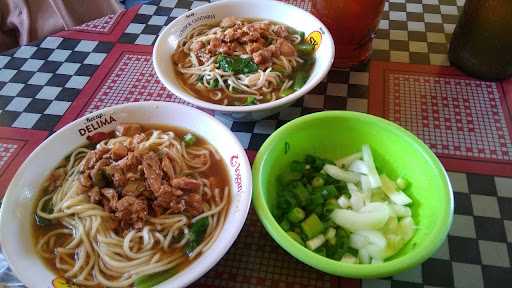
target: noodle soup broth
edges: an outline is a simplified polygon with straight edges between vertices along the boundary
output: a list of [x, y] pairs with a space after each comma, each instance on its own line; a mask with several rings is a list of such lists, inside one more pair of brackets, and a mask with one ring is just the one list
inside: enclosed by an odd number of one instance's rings
[[159, 125], [122, 124], [114, 131], [107, 133], [108, 137], [97, 144], [88, 144], [76, 149], [57, 166], [43, 184], [34, 210], [33, 233], [34, 245], [47, 266], [58, 275], [79, 286], [98, 287], [130, 287], [137, 283], [155, 283], [150, 281], [168, 278], [185, 268], [211, 246], [219, 234], [231, 204], [231, 190], [227, 167], [215, 149], [206, 140], [181, 128]]
[[251, 18], [239, 18], [231, 16], [217, 22], [200, 25], [194, 28], [179, 42], [175, 52], [171, 56], [179, 83], [190, 93], [201, 100], [216, 104], [233, 106], [252, 105], [271, 102], [287, 96], [297, 91], [303, 87], [310, 75], [315, 62], [315, 46], [306, 41], [304, 33], [286, 25], [267, 20]]

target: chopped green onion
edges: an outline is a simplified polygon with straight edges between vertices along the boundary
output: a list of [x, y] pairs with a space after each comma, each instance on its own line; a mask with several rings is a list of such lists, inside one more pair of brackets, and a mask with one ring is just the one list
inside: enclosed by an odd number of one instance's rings
[[316, 253], [321, 256], [326, 257], [327, 253], [327, 249], [326, 251], [325, 247], [319, 247], [321, 248], [317, 248], [317, 249], [313, 251]]
[[287, 219], [283, 219], [285, 220], [281, 221], [279, 225], [280, 225], [283, 230], [288, 231], [289, 231], [291, 227], [290, 223]]
[[304, 243], [300, 236], [296, 233], [292, 231], [288, 231], [287, 234], [290, 237], [301, 245], [304, 246]]
[[303, 173], [305, 169], [305, 163], [301, 161], [297, 161], [295, 160], [291, 162], [290, 167], [290, 171], [294, 172]]
[[322, 233], [324, 229], [324, 225], [320, 220], [317, 215], [313, 213], [301, 223], [301, 227], [303, 232], [305, 233], [309, 240], [310, 239], [311, 239]]
[[336, 199], [330, 198], [332, 199], [327, 200], [325, 203], [324, 209], [324, 213], [328, 215], [334, 211], [335, 209], [339, 209], [340, 207], [337, 202]]
[[186, 145], [193, 145], [196, 141], [197, 140], [196, 136], [195, 136], [191, 133], [187, 133], [187, 134], [183, 136], [183, 141], [184, 141]]
[[310, 200], [310, 196], [308, 191], [305, 187], [301, 182], [295, 182], [290, 185], [291, 190], [293, 193], [298, 203], [302, 206], [306, 205], [309, 200]]
[[326, 185], [328, 186], [323, 186], [321, 189], [321, 193], [324, 198], [327, 199], [333, 198], [337, 196], [337, 191], [334, 185]]
[[320, 187], [324, 185], [325, 183], [324, 179], [321, 177], [317, 176], [314, 178], [313, 179], [311, 183], [313, 187]]
[[306, 242], [306, 246], [311, 250], [315, 250], [321, 246], [323, 245], [326, 240], [325, 236], [321, 234], [307, 241]]
[[301, 208], [295, 207], [287, 214], [287, 218], [290, 222], [294, 223], [298, 223], [304, 219], [305, 217], [305, 213]]
[[325, 238], [328, 240], [332, 238], [335, 238], [336, 234], [336, 229], [332, 228], [333, 227], [330, 227], [325, 234]]

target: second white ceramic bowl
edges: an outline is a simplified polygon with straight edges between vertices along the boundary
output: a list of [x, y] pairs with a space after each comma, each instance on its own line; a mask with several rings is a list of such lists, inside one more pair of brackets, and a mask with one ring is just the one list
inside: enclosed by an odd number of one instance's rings
[[[228, 170], [231, 188], [231, 202], [224, 226], [214, 244], [188, 267], [157, 287], [184, 287], [197, 279], [215, 265], [228, 250], [238, 235], [245, 221], [250, 204], [252, 188], [250, 165], [245, 152], [234, 134], [221, 123], [206, 113], [184, 105], [164, 102], [138, 102], [110, 107], [85, 116], [69, 124], [55, 133], [45, 141], [30, 155], [19, 169], [8, 188], [1, 207], [0, 230], [0, 239], [3, 251], [14, 273], [27, 287], [51, 287], [56, 275], [47, 267], [36, 253], [31, 229], [34, 218], [34, 206], [40, 187], [44, 180], [62, 159], [75, 149], [87, 143], [86, 137], [91, 133], [111, 131], [119, 124], [125, 122], [133, 123], [171, 125], [189, 130], [201, 136], [217, 149]], [[105, 126], [98, 125], [101, 121]]]
[[[334, 42], [328, 30], [316, 17], [302, 9], [279, 1], [259, 0], [226, 0], [199, 7], [181, 16], [169, 24], [161, 33], [154, 47], [153, 54], [153, 65], [160, 80], [170, 91], [188, 102], [200, 107], [212, 110], [233, 120], [242, 121], [252, 121], [261, 119], [272, 114], [276, 113], [292, 104], [311, 90], [323, 80], [330, 69], [334, 58]], [[320, 45], [316, 51], [315, 56], [316, 63], [308, 80], [302, 88], [293, 94], [272, 102], [249, 106], [227, 106], [210, 103], [195, 97], [182, 87], [176, 77], [174, 66], [171, 56], [174, 52], [180, 39], [196, 26], [207, 23], [219, 21], [228, 16], [235, 16], [245, 18], [254, 18], [265, 19], [285, 24], [303, 32], [307, 35], [314, 32], [321, 36]]]

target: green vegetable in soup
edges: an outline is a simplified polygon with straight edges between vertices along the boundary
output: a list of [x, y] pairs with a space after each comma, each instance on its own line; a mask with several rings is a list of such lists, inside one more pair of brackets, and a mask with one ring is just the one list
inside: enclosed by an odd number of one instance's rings
[[301, 32], [298, 32], [299, 37], [300, 37], [302, 42], [303, 42], [305, 38], [305, 33], [303, 31], [299, 31]]
[[238, 56], [229, 56], [222, 54], [218, 56], [217, 61], [218, 68], [226, 72], [232, 72], [236, 74], [249, 74], [258, 71], [258, 67], [251, 58], [242, 58]]
[[273, 65], [272, 67], [272, 71], [280, 73], [283, 75], [287, 75], [288, 73], [287, 71], [283, 66], [279, 65]]
[[185, 245], [185, 251], [187, 255], [191, 255], [196, 248], [200, 245], [203, 240], [204, 236], [209, 225], [209, 221], [207, 217], [205, 217], [198, 220], [194, 223], [192, 225], [189, 232], [189, 239], [187, 243]]
[[187, 133], [187, 134], [183, 136], [183, 140], [187, 146], [188, 144], [189, 146], [194, 144], [197, 140], [196, 136], [195, 136], [191, 133]]
[[134, 284], [136, 288], [150, 288], [155, 286], [163, 282], [177, 274], [177, 271], [175, 268], [173, 268], [159, 272], [147, 275], [141, 276], [135, 279]]
[[280, 93], [280, 97], [284, 97], [289, 95], [295, 92], [295, 91], [296, 90], [291, 87], [288, 88], [284, 90]]
[[[49, 198], [44, 202], [41, 211], [48, 214], [53, 214], [54, 208], [53, 210], [53, 205], [51, 199]], [[45, 226], [48, 225], [52, 223], [51, 220], [45, 218], [35, 213], [35, 217], [36, 223], [37, 224], [41, 226]]]
[[256, 97], [252, 96], [248, 96], [246, 99], [245, 105], [249, 106], [251, 105], [255, 105], [257, 104], [256, 99]]
[[295, 45], [295, 48], [297, 52], [300, 56], [309, 56], [309, 57], [313, 56], [315, 50], [315, 46], [309, 43], [302, 42]]
[[216, 78], [212, 80], [209, 84], [208, 88], [211, 89], [215, 89], [219, 88], [220, 84], [219, 86], [219, 80]]
[[296, 71], [293, 82], [293, 89], [296, 91], [302, 88], [305, 84], [308, 79], [309, 75], [303, 70], [300, 70]]

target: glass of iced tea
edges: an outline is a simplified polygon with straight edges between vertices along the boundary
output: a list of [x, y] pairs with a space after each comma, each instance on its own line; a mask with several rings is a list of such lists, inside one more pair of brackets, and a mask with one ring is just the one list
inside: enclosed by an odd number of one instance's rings
[[353, 65], [366, 61], [370, 55], [372, 42], [377, 27], [383, 11], [385, 0], [312, 0], [312, 13], [322, 21], [327, 26], [334, 40], [336, 48], [334, 66], [340, 68], [347, 68]]

